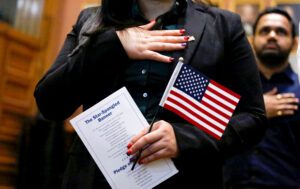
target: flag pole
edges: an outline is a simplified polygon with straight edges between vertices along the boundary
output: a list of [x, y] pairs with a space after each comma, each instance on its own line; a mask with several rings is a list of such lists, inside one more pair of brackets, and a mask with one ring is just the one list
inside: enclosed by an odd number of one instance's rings
[[[166, 89], [161, 100], [153, 118], [150, 124], [150, 126], [148, 130], [148, 133], [150, 133], [152, 129], [154, 122], [158, 113], [161, 109], [162, 108], [168, 94], [176, 79], [183, 64], [184, 59], [182, 58], [184, 57], [180, 57], [177, 65], [176, 66], [170, 79]], [[139, 159], [144, 148], [142, 148], [138, 153], [131, 169], [132, 170], [134, 170], [134, 168], [136, 165]]]
[[168, 95], [170, 91], [172, 86], [173, 86], [178, 75], [183, 64], [184, 59], [182, 58], [184, 57], [180, 57], [178, 62], [169, 81], [165, 91], [163, 95], [159, 104], [159, 106], [162, 106], [163, 108], [164, 102], [165, 102]]
[[[151, 122], [147, 133], [150, 133], [152, 129], [153, 125], [160, 110], [161, 110], [161, 106], [158, 106], [158, 107]], [[140, 151], [139, 149], [138, 155], [137, 155], [132, 167], [131, 170], [134, 170], [135, 166], [137, 163], [140, 157], [142, 152], [144, 149], [143, 147]]]

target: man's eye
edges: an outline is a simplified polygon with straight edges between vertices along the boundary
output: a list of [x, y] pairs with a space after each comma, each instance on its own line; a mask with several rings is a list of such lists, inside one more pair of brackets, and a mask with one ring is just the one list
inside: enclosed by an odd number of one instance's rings
[[269, 33], [271, 31], [267, 28], [263, 28], [265, 29], [260, 30], [260, 34], [265, 35]]
[[287, 35], [287, 31], [283, 29], [278, 29], [276, 33], [278, 34], [276, 35], [285, 36]]

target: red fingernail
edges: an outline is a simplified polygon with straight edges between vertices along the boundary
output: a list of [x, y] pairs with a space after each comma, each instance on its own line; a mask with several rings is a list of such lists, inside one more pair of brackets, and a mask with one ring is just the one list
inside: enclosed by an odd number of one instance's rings
[[132, 150], [128, 149], [130, 150], [127, 150], [127, 153], [126, 153], [128, 156], [132, 154]]
[[138, 163], [140, 164], [144, 164], [144, 161], [143, 160], [139, 160]]
[[185, 29], [180, 29], [179, 33], [180, 32], [182, 34], [186, 33], [185, 32]]
[[184, 39], [184, 40], [188, 41], [189, 40], [189, 36], [185, 36]]
[[173, 62], [174, 58], [170, 57], [169, 60], [169, 62]]
[[149, 21], [152, 23], [156, 21], [155, 19], [153, 20]]
[[132, 144], [130, 142], [127, 146], [128, 149], [132, 147]]

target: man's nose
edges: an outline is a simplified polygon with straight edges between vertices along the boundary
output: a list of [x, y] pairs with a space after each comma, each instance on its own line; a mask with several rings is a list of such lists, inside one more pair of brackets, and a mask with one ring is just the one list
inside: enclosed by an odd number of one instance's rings
[[272, 29], [269, 33], [269, 37], [274, 38], [277, 36], [276, 32], [273, 30]]

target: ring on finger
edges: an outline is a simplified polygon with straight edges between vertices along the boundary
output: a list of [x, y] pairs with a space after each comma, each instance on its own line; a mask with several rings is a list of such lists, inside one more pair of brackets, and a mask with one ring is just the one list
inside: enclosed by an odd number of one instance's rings
[[282, 116], [283, 112], [279, 110], [278, 112], [277, 110], [277, 116]]
[[281, 94], [277, 94], [276, 97], [278, 100], [282, 99], [282, 95]]

